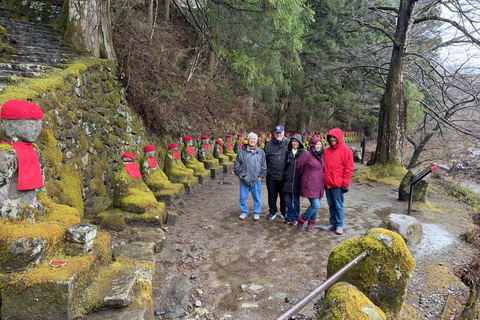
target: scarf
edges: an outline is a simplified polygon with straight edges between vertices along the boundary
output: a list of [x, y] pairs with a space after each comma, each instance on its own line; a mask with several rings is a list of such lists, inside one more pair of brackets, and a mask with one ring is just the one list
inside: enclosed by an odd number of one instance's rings
[[194, 154], [194, 151], [192, 146], [187, 146], [188, 152], [190, 156]]
[[174, 155], [175, 160], [179, 160], [180, 158], [180, 156], [177, 150], [172, 150]]

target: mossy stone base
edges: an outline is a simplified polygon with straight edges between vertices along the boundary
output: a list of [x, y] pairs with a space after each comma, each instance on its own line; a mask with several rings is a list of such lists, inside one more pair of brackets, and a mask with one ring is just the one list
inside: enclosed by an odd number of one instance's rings
[[80, 222], [81, 212], [74, 208], [54, 203], [46, 197], [44, 193], [39, 193], [39, 199], [45, 209], [42, 213], [37, 212], [36, 216], [42, 216], [44, 221], [33, 223], [26, 220], [20, 221], [5, 219], [0, 219], [0, 272], [17, 272], [22, 271], [30, 266], [40, 264], [45, 256], [53, 255], [53, 253], [63, 242], [64, 235], [68, 227]]
[[195, 174], [194, 176], [198, 178], [198, 184], [203, 185], [207, 184], [209, 182], [211, 178], [211, 174], [210, 170], [205, 170], [204, 172], [200, 172]]
[[178, 214], [174, 212], [168, 210], [164, 221], [165, 225], [170, 226], [174, 226], [177, 220], [178, 216]]
[[128, 211], [124, 211], [120, 209], [116, 208], [112, 205], [105, 210], [101, 212], [96, 216], [95, 220], [97, 224], [101, 224], [104, 219], [111, 216], [117, 216], [121, 218], [125, 221], [126, 225], [134, 225], [153, 226], [157, 225], [159, 226], [163, 224], [164, 215], [165, 209], [165, 203], [161, 202], [157, 202], [156, 206], [151, 208], [143, 214], [136, 214]]
[[193, 176], [188, 179], [181, 182], [185, 188], [185, 192], [188, 194], [192, 192], [198, 184], [198, 178], [195, 176]]
[[[2, 308], [1, 313], [2, 319], [40, 319], [59, 320], [72, 319], [77, 316], [82, 305], [81, 300], [87, 286], [91, 284], [100, 267], [106, 265], [110, 260], [110, 235], [100, 230], [93, 242], [93, 249], [87, 255], [72, 257], [59, 257], [66, 261], [66, 265], [56, 268], [49, 265], [49, 261], [42, 262], [39, 266], [24, 273], [3, 275], [1, 279], [2, 283]], [[53, 256], [51, 260], [57, 260]]]
[[342, 276], [339, 281], [347, 282], [355, 286], [375, 304], [387, 314], [398, 314], [405, 300], [407, 287], [410, 276], [414, 269], [415, 265], [415, 261], [406, 246], [405, 242], [402, 237], [395, 232], [379, 228], [373, 228], [363, 237], [355, 237], [346, 241], [340, 245], [332, 249], [329, 255], [327, 269], [327, 277], [329, 277], [365, 250], [370, 250], [370, 255], [366, 257]]
[[204, 165], [205, 169], [210, 169], [219, 167], [219, 163], [218, 159], [204, 159], [206, 160], [202, 160], [202, 162]]
[[214, 179], [218, 178], [223, 175], [224, 170], [222, 165], [222, 167], [218, 166], [220, 167], [213, 167], [209, 169], [211, 174], [211, 178]]
[[327, 293], [320, 313], [317, 319], [322, 320], [344, 319], [345, 320], [385, 320], [386, 317], [383, 311], [372, 303], [367, 297], [354, 286], [345, 282], [340, 282], [332, 286]]
[[174, 203], [176, 199], [181, 198], [185, 193], [185, 188], [183, 184], [181, 183], [171, 183], [172, 189], [159, 191], [154, 193], [155, 196], [158, 202], [163, 202], [168, 205]]
[[224, 162], [226, 163], [222, 163], [223, 171], [223, 173], [233, 172], [234, 164], [233, 162]]

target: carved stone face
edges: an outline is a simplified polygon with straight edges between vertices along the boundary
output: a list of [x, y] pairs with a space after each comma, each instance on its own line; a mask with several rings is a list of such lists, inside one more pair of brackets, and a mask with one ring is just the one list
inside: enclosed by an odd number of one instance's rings
[[134, 162], [134, 160], [128, 157], [126, 157], [122, 158], [123, 162], [126, 163], [130, 163]]
[[208, 144], [209, 143], [209, 139], [203, 139], [201, 140], [203, 144]]
[[28, 142], [33, 143], [37, 139], [41, 132], [42, 126], [42, 119], [3, 119], [1, 127], [3, 133], [7, 139], [12, 140], [9, 142]]
[[187, 146], [192, 146], [192, 140], [184, 140], [184, 145]]
[[147, 157], [154, 157], [155, 155], [155, 151], [150, 151], [148, 152], [144, 152], [144, 155]]

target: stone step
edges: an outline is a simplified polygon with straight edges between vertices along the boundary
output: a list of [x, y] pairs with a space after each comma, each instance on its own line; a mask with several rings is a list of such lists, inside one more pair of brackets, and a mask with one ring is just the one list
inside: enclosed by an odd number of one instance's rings
[[70, 58], [68, 55], [62, 56], [49, 56], [49, 57], [38, 55], [11, 55], [12, 59], [11, 61], [16, 64], [33, 64], [47, 66], [54, 66], [58, 64], [67, 64]]
[[7, 71], [11, 70], [12, 71], [16, 71], [35, 72], [43, 72], [45, 68], [45, 65], [32, 64], [28, 63], [0, 63], [0, 70]]

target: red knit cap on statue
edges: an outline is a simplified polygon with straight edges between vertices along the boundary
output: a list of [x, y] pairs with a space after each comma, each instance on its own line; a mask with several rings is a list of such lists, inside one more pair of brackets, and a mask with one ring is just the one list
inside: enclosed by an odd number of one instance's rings
[[171, 150], [175, 148], [178, 148], [178, 145], [175, 143], [171, 143], [173, 144], [168, 145], [168, 150]]
[[269, 133], [266, 134], [272, 136], [270, 135], [273, 135], [269, 132]]
[[7, 100], [2, 106], [0, 110], [0, 117], [3, 119], [43, 119], [43, 112], [39, 106], [31, 102], [20, 100]]
[[144, 152], [148, 152], [155, 151], [155, 146], [151, 145], [146, 145], [144, 148]]
[[259, 135], [263, 135], [263, 132], [259, 132]]
[[192, 139], [192, 137], [188, 136], [186, 136], [182, 139], [185, 141], [191, 141]]
[[232, 138], [232, 135], [228, 134], [227, 136], [226, 134], [226, 138]]
[[130, 153], [124, 153], [124, 155], [123, 153], [121, 157], [122, 159], [125, 158], [129, 158], [135, 161], [136, 159], [134, 155]]
[[215, 143], [217, 144], [221, 144], [223, 142], [219, 139], [217, 139]]
[[209, 139], [208, 136], [203, 136], [202, 135], [201, 140], [208, 140]]
[[243, 137], [243, 134], [239, 133], [238, 135], [237, 133], [237, 137]]

